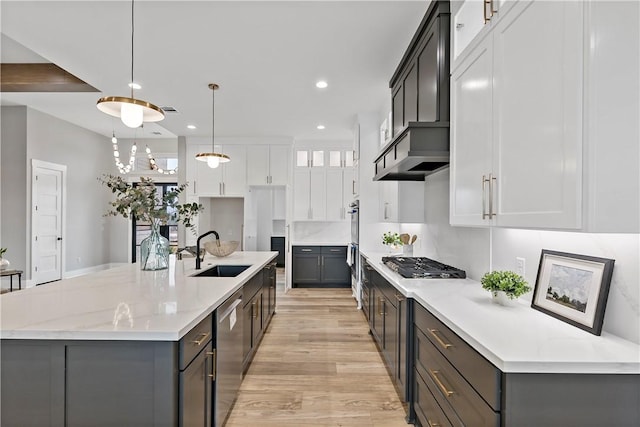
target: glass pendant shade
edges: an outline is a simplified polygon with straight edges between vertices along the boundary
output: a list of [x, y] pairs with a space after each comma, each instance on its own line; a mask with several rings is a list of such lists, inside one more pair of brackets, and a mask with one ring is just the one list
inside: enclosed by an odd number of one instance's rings
[[219, 159], [216, 157], [208, 157], [207, 160], [207, 165], [211, 168], [217, 168], [219, 165]]
[[123, 103], [121, 107], [121, 119], [124, 124], [130, 128], [138, 128], [143, 122], [143, 110], [140, 106], [133, 104]]

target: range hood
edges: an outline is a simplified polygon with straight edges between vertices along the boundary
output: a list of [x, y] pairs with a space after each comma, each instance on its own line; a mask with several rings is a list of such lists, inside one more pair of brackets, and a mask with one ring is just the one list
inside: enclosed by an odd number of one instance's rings
[[374, 181], [386, 180], [405, 181], [425, 181], [425, 176], [447, 167], [449, 163], [449, 122], [409, 122], [407, 126], [400, 131], [393, 140], [383, 147], [380, 154], [375, 160], [375, 170]]

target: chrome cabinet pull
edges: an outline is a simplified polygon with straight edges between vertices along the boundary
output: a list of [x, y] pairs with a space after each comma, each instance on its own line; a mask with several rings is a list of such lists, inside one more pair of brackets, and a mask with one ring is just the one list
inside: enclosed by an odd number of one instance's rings
[[434, 381], [446, 397], [451, 397], [454, 393], [455, 395], [455, 391], [447, 389], [445, 385], [443, 383], [438, 376], [439, 373], [440, 375], [440, 371], [436, 370], [431, 370], [429, 369], [428, 371], [430, 375]]
[[436, 329], [427, 328], [428, 331], [444, 349], [448, 349], [453, 346], [452, 344], [448, 343], [447, 343], [436, 334], [440, 332], [440, 331]]
[[193, 339], [192, 343], [198, 346], [202, 345], [206, 340], [210, 333], [206, 332], [208, 333], [203, 333], [199, 334], [200, 339], [194, 340]]
[[211, 356], [212, 358], [212, 369], [211, 374], [208, 374], [208, 377], [213, 381], [217, 380], [216, 379], [217, 367], [217, 358], [216, 349], [212, 349], [214, 350], [211, 352], [206, 352], [206, 356]]

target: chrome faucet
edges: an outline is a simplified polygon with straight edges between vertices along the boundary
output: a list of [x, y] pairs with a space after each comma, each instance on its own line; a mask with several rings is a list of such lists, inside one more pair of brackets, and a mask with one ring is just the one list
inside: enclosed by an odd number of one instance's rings
[[213, 233], [216, 237], [217, 242], [218, 241], [220, 240], [219, 235], [216, 231], [211, 230], [201, 235], [197, 238], [196, 249], [196, 265], [195, 269], [201, 269], [200, 248], [200, 240], [205, 237]]

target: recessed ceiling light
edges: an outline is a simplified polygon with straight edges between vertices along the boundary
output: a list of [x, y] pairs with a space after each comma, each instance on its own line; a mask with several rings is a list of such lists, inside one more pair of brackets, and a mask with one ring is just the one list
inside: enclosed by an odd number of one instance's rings
[[129, 87], [133, 89], [137, 90], [141, 89], [141, 85], [135, 82], [132, 82], [128, 84]]
[[325, 81], [319, 81], [316, 83], [316, 87], [321, 89], [326, 88], [328, 87], [328, 83]]
[[325, 126], [323, 125], [319, 125], [318, 124], [317, 129], [322, 130], [326, 129], [325, 128]]
[[196, 127], [195, 125], [194, 125], [187, 125], [187, 128], [192, 130], [197, 128]]

